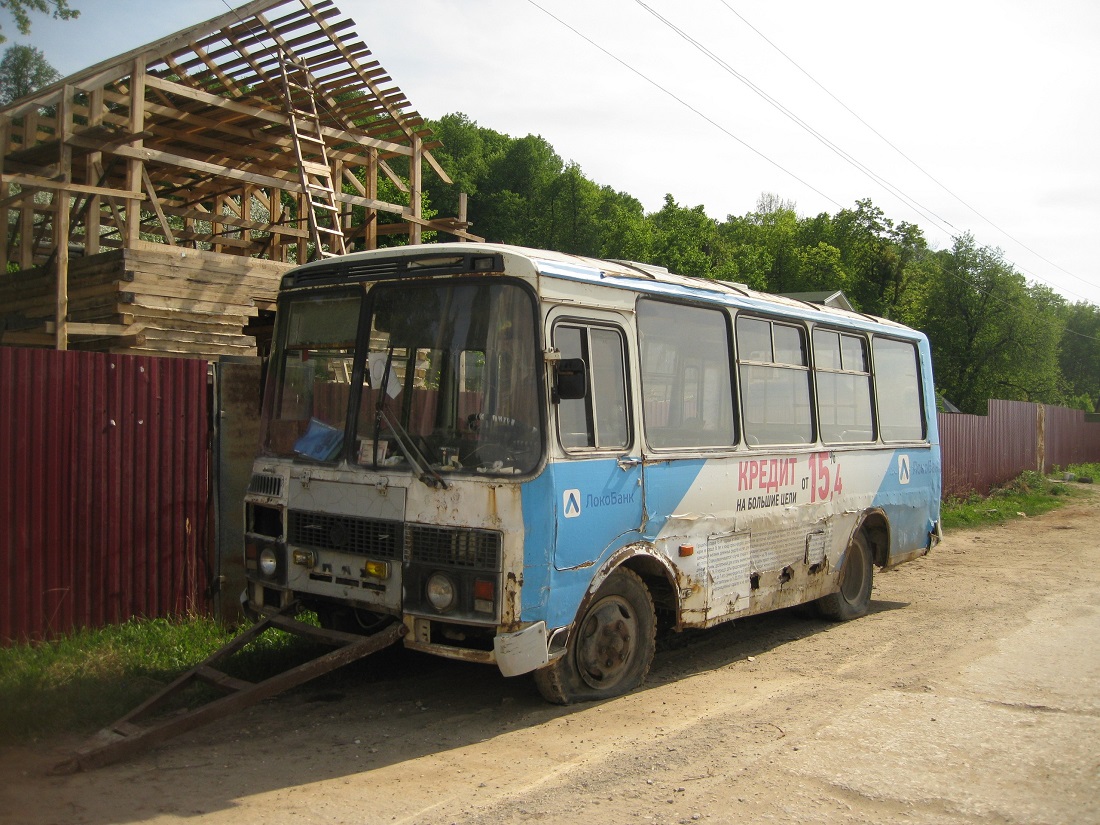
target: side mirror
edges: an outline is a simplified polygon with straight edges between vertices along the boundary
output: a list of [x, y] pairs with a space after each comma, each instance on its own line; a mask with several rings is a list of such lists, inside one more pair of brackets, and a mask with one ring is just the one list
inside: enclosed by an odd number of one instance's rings
[[556, 394], [558, 399], [572, 400], [585, 398], [587, 391], [587, 373], [585, 361], [579, 358], [560, 359], [556, 368]]

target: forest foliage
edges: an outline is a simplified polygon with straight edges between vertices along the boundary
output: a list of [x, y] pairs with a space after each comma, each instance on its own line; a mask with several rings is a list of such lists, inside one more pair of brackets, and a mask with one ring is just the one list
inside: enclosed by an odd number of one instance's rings
[[669, 193], [658, 211], [646, 212], [638, 198], [591, 181], [575, 163], [564, 161], [544, 138], [531, 135], [515, 138], [481, 126], [459, 112], [429, 123], [444, 146], [433, 151], [457, 185], [447, 186], [430, 174], [425, 182], [433, 208], [444, 214], [458, 214], [458, 192], [469, 194], [468, 215], [474, 233], [491, 240], [602, 258], [627, 259], [662, 265], [680, 274], [742, 282], [755, 289], [779, 293], [842, 290], [856, 309], [922, 329], [930, 338], [938, 392], [964, 412], [986, 414], [986, 399], [1024, 400], [1093, 410], [1100, 400], [1100, 307], [1084, 302], [1072, 303], [1046, 286], [1029, 283], [997, 249], [982, 245], [968, 233], [956, 238], [949, 249], [931, 249], [919, 225], [892, 219], [867, 198], [833, 214], [799, 215], [795, 204], [770, 193], [761, 195], [753, 211], [719, 220], [709, 216], [703, 205], [684, 206]]

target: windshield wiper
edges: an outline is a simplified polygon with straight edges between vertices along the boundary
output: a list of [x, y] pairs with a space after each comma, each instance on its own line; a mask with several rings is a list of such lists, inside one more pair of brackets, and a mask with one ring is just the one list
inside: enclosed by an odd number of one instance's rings
[[400, 449], [420, 480], [429, 487], [447, 489], [448, 486], [442, 475], [432, 468], [428, 460], [416, 446], [408, 432], [386, 411], [384, 407], [379, 407], [378, 412], [379, 425], [382, 419], [392, 431]]
[[377, 450], [382, 422], [384, 421], [393, 433], [398, 446], [419, 480], [433, 488], [447, 489], [448, 485], [440, 474], [431, 467], [429, 461], [416, 446], [409, 434], [385, 408], [386, 393], [392, 364], [394, 347], [391, 346], [388, 351], [385, 367], [380, 383], [376, 414], [374, 437], [375, 453], [371, 462], [377, 467]]

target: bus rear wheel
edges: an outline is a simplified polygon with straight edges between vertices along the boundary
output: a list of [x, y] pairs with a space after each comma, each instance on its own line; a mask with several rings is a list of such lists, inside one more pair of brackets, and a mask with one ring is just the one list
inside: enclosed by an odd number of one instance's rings
[[873, 580], [873, 559], [866, 537], [862, 532], [858, 532], [853, 538], [846, 553], [839, 579], [839, 590], [818, 600], [816, 604], [819, 613], [825, 618], [836, 621], [846, 621], [866, 615], [869, 609]]
[[640, 577], [631, 570], [619, 568], [607, 578], [577, 624], [563, 656], [534, 674], [536, 684], [544, 699], [559, 704], [605, 699], [624, 694], [641, 685], [650, 668], [655, 648], [656, 619], [651, 595]]

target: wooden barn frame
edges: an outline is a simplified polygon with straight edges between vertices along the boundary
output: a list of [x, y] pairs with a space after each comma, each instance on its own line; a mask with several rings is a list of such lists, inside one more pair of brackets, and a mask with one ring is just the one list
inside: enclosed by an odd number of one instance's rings
[[[377, 247], [380, 240], [400, 236], [415, 244], [429, 231], [472, 240], [464, 214], [450, 219], [425, 215], [422, 203], [425, 164], [445, 183], [452, 183], [433, 156], [430, 131], [331, 0], [255, 0], [235, 10], [79, 72], [0, 109], [0, 256], [8, 270], [0, 276], [0, 344], [205, 357], [255, 353], [255, 341], [242, 330], [274, 296], [283, 271], [314, 256]], [[328, 230], [316, 226], [326, 209], [331, 214]]]

